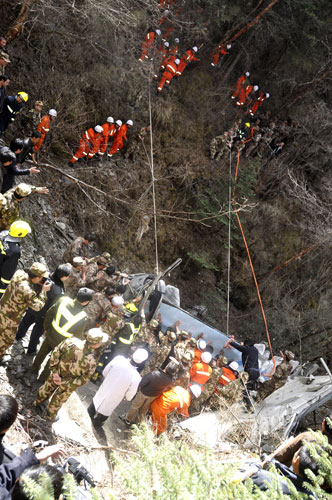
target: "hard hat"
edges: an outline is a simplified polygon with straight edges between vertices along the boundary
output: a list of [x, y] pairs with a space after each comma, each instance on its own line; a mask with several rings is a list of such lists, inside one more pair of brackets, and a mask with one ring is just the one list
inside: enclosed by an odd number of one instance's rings
[[259, 86], [255, 85], [253, 89], [255, 91], [257, 91], [259, 88]]
[[56, 110], [52, 108], [52, 110], [51, 108], [48, 112], [48, 114], [51, 116], [57, 117], [57, 112]]
[[123, 305], [124, 304], [124, 300], [123, 297], [119, 296], [114, 296], [111, 301], [112, 305], [115, 307], [119, 307]]
[[122, 126], [122, 121], [121, 120], [117, 120], [115, 123], [119, 126]]
[[9, 229], [9, 235], [13, 237], [23, 238], [24, 237], [31, 232], [31, 228], [29, 224], [24, 221], [18, 220], [11, 224], [11, 225]]
[[198, 343], [197, 344], [198, 348], [202, 351], [206, 348], [206, 341], [202, 339], [199, 339]]
[[230, 44], [228, 44], [227, 47], [227, 49], [230, 49], [232, 45]]
[[17, 96], [21, 97], [21, 99], [25, 102], [29, 101], [28, 100], [28, 94], [25, 92], [21, 91], [17, 93]]
[[247, 71], [245, 74], [246, 77], [249, 77], [250, 75], [249, 71], [248, 73]]
[[159, 37], [161, 35], [161, 31], [158, 29], [157, 28], [156, 33]]
[[251, 125], [248, 121], [247, 123], [246, 121], [245, 126], [249, 128]]
[[196, 384], [194, 384], [190, 386], [190, 391], [195, 398], [198, 398], [201, 394], [202, 391], [200, 386]]
[[164, 12], [164, 15], [166, 15], [170, 12], [169, 11], [167, 8]]
[[16, 188], [14, 192], [18, 197], [25, 197], [31, 194], [32, 190], [30, 185], [24, 183], [20, 183]]
[[83, 265], [84, 263], [84, 259], [82, 257], [78, 256], [73, 258], [73, 266], [75, 267], [79, 267]]
[[192, 358], [189, 352], [184, 352], [181, 356], [181, 361], [185, 363], [190, 363], [192, 360]]
[[149, 325], [151, 328], [155, 328], [158, 327], [159, 323], [156, 319], [152, 319], [149, 324]]
[[132, 357], [134, 362], [137, 364], [140, 364], [144, 362], [148, 358], [148, 354], [147, 350], [140, 348], [134, 352]]
[[36, 101], [35, 103], [35, 107], [36, 105], [40, 106], [44, 106], [44, 103], [41, 101]]
[[175, 38], [174, 42], [175, 40], [175, 43], [179, 43], [180, 39], [179, 41], [179, 38]]
[[199, 51], [198, 50], [198, 49], [195, 45], [192, 50], [195, 52]]
[[107, 122], [110, 123], [114, 123], [114, 118], [110, 116], [107, 118]]
[[105, 343], [107, 342], [109, 338], [107, 334], [103, 332], [100, 328], [93, 328], [89, 330], [88, 331], [86, 337], [87, 342], [91, 343], [92, 344]]
[[165, 41], [167, 42], [164, 42], [164, 46], [167, 47], [169, 47], [169, 42]]
[[176, 59], [175, 62], [176, 66], [177, 65], [180, 63], [180, 59]]
[[236, 361], [232, 361], [229, 365], [229, 369], [230, 368], [234, 371], [238, 371], [239, 366], [237, 362]]
[[29, 272], [35, 276], [42, 277], [48, 277], [48, 272], [46, 266], [43, 264], [38, 262], [34, 262], [29, 269]]
[[270, 96], [269, 92], [268, 94], [267, 92], [265, 95], [265, 98], [269, 98]]
[[128, 303], [127, 305], [126, 303], [126, 307], [125, 305], [127, 311], [133, 313], [137, 312], [138, 310], [134, 303]]
[[133, 121], [131, 120], [127, 120], [126, 124], [132, 126], [133, 126]]
[[210, 363], [210, 362], [212, 358], [212, 354], [209, 352], [206, 351], [202, 353], [201, 358], [202, 361], [207, 364]]
[[169, 339], [169, 340], [174, 341], [177, 339], [177, 336], [175, 332], [169, 331], [167, 335]]
[[100, 125], [96, 125], [94, 128], [94, 130], [98, 133], [102, 133], [103, 131], [102, 127]]

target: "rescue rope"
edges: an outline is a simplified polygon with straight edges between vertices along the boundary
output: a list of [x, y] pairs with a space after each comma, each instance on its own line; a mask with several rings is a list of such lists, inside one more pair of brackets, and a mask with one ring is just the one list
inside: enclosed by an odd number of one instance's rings
[[239, 167], [240, 153], [239, 149], [237, 155], [237, 160], [234, 179], [234, 186], [232, 196], [233, 207], [235, 212], [245, 246], [252, 274], [256, 288], [257, 294], [261, 309], [261, 311], [264, 323], [269, 346], [271, 354], [271, 358], [273, 363], [273, 367], [271, 371], [267, 376], [271, 376], [274, 372], [276, 365], [275, 359], [273, 353], [269, 332], [267, 322], [263, 305], [256, 276], [253, 265], [249, 249], [242, 226], [240, 218], [237, 210], [235, 210], [236, 206], [235, 195], [235, 191], [238, 174]]
[[226, 326], [226, 333], [229, 337], [229, 326], [230, 304], [230, 269], [231, 261], [230, 263], [231, 235], [231, 220], [232, 198], [232, 149], [230, 146], [229, 167], [229, 188], [228, 211], [228, 219], [229, 217], [228, 226], [228, 255], [227, 259], [228, 263], [227, 280], [228, 281], [227, 288], [227, 305]]

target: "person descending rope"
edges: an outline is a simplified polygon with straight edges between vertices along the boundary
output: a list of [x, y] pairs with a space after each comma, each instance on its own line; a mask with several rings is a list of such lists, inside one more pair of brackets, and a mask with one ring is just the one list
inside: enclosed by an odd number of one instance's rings
[[103, 134], [102, 136], [103, 129], [100, 125], [96, 125], [96, 126], [85, 131], [80, 140], [79, 148], [68, 163], [69, 167], [73, 167], [76, 162], [82, 159], [91, 159], [99, 150], [101, 144], [103, 140]]
[[101, 158], [103, 156], [107, 149], [108, 143], [110, 138], [113, 137], [116, 131], [116, 127], [114, 123], [114, 118], [110, 116], [109, 116], [106, 121], [102, 126], [103, 132], [102, 131], [103, 140], [99, 149], [98, 154]]
[[114, 137], [112, 146], [108, 153], [108, 158], [111, 158], [118, 150], [122, 149], [124, 145], [123, 140], [127, 141], [127, 130], [133, 126], [133, 120], [129, 120], [125, 123], [127, 124], [122, 124], [121, 120], [117, 120], [116, 123], [119, 127]]
[[271, 94], [267, 93], [261, 92], [258, 98], [253, 105], [249, 110], [249, 114], [252, 116], [254, 116], [258, 109], [263, 104], [264, 100], [269, 98]]
[[244, 86], [246, 79], [247, 78], [251, 75], [249, 74], [251, 73], [247, 72], [245, 74], [239, 77], [236, 83], [234, 92], [231, 97], [232, 99], [236, 99], [239, 95]]
[[220, 57], [221, 57], [228, 54], [228, 50], [231, 48], [231, 44], [227, 44], [227, 45], [223, 43], [223, 44], [218, 45], [218, 46], [213, 53], [211, 65], [214, 67], [219, 63]]
[[158, 85], [158, 87], [157, 92], [160, 93], [165, 85], [168, 87], [172, 79], [175, 75], [177, 71], [177, 66], [179, 65], [180, 61], [180, 60], [176, 58], [174, 62], [169, 62], [166, 66], [165, 70]]
[[149, 54], [150, 56], [152, 61], [154, 57], [151, 57], [152, 54], [151, 54], [154, 43], [156, 39], [156, 35], [161, 37], [161, 32], [158, 28], [155, 32], [153, 31], [148, 32], [148, 33], [145, 37], [144, 41], [142, 43], [142, 50], [140, 58], [138, 60], [139, 62], [143, 62], [144, 60], [149, 58]]

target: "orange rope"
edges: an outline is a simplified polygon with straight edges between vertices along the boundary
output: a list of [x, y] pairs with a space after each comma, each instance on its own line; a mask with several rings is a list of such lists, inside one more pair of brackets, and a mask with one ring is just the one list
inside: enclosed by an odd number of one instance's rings
[[252, 261], [250, 253], [244, 233], [239, 215], [236, 209], [235, 193], [235, 189], [238, 175], [240, 154], [240, 150], [238, 150], [236, 167], [234, 181], [234, 186], [232, 196], [232, 201], [235, 213], [240, 229], [245, 246], [247, 253], [252, 273], [255, 284], [260, 305], [263, 319], [265, 326], [267, 336], [273, 364], [273, 367], [271, 371], [267, 376], [272, 376], [275, 369], [276, 363], [274, 358], [273, 353], [269, 332], [266, 318], [262, 301]]

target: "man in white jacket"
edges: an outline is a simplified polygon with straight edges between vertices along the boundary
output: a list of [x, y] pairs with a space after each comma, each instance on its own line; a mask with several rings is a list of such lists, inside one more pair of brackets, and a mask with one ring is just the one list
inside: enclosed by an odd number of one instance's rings
[[94, 426], [100, 428], [103, 424], [125, 397], [128, 402], [132, 400], [136, 394], [141, 378], [137, 370], [138, 366], [146, 360], [148, 356], [148, 352], [144, 349], [139, 348], [133, 353], [132, 357], [128, 359], [121, 355], [117, 356], [107, 365], [103, 371], [104, 380], [94, 397], [90, 405], [87, 410]]

